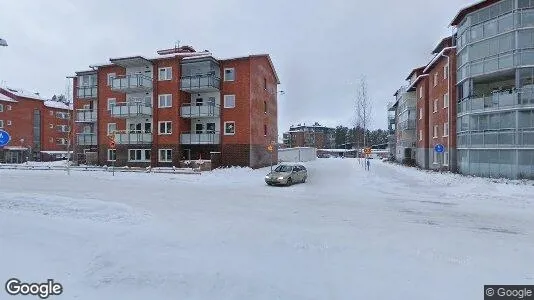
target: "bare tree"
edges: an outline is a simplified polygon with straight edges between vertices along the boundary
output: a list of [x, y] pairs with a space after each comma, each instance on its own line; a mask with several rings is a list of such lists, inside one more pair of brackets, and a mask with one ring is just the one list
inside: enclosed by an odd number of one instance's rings
[[363, 148], [367, 147], [367, 130], [370, 125], [371, 121], [372, 105], [368, 93], [368, 88], [365, 76], [362, 76], [358, 88], [356, 102], [356, 124], [358, 124], [360, 128], [363, 128]]

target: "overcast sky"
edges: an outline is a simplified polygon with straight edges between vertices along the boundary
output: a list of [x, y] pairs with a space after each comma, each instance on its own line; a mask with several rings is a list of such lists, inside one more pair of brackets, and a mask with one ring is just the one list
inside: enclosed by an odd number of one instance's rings
[[413, 67], [426, 64], [431, 58], [430, 52], [441, 38], [452, 32], [448, 25], [459, 9], [476, 1], [462, 0], [388, 0], [376, 1], [358, 0], [298, 1], [276, 0], [267, 1], [251, 0], [204, 0], [200, 1], [162, 0], [145, 1], [135, 0], [56, 0], [52, 1], [32, 0], [0, 0], [0, 37], [8, 42], [9, 46], [0, 48], [0, 82], [6, 85], [40, 92], [44, 97], [66, 92], [66, 75], [73, 75], [75, 71], [87, 69], [90, 64], [106, 62], [109, 58], [127, 55], [154, 55], [157, 49], [172, 47], [177, 40], [198, 50], [210, 50], [217, 57], [224, 58], [259, 53], [270, 53], [281, 81], [279, 89], [285, 91], [285, 95], [279, 97], [279, 133], [286, 131], [291, 124], [319, 122], [327, 126], [349, 125], [352, 121], [357, 84], [362, 74], [367, 78], [370, 97], [373, 103], [373, 128], [386, 128], [386, 105]]

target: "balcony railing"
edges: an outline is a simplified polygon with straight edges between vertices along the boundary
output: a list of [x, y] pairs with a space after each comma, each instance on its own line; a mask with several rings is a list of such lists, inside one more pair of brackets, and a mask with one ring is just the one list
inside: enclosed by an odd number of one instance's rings
[[181, 108], [181, 116], [184, 118], [188, 118], [209, 117], [219, 117], [220, 113], [220, 106], [218, 105], [205, 105], [197, 106], [187, 103], [188, 104], [183, 104]]
[[152, 82], [152, 78], [141, 74], [133, 74], [129, 75], [123, 75], [113, 78], [112, 83], [111, 89], [115, 91], [126, 92], [124, 93], [138, 92], [149, 91], [153, 88]]
[[189, 76], [182, 76], [180, 83], [180, 90], [188, 92], [211, 92], [220, 90], [220, 78], [216, 77], [215, 74], [210, 73], [206, 74], [197, 75]]
[[398, 127], [399, 130], [411, 130], [416, 129], [416, 121], [414, 120], [404, 120], [406, 121], [399, 122]]
[[122, 103], [118, 103], [112, 107], [111, 114], [113, 117], [120, 118], [126, 118], [142, 116], [152, 116], [152, 106], [150, 103], [128, 102], [124, 102]]
[[152, 143], [153, 138], [152, 137], [152, 133], [148, 132], [136, 131], [115, 131], [115, 143], [118, 144], [148, 144]]
[[534, 128], [529, 129], [509, 130], [493, 130], [481, 131], [463, 132], [458, 134], [458, 148], [472, 147], [475, 148], [509, 148], [534, 147]]
[[75, 122], [83, 122], [92, 123], [97, 121], [97, 112], [96, 110], [84, 109], [78, 109], [76, 113], [76, 117]]
[[83, 146], [88, 145], [97, 145], [97, 137], [95, 133], [78, 133], [77, 136], [77, 145]]
[[77, 94], [78, 98], [96, 98], [97, 96], [97, 86], [79, 86], [81, 87], [77, 87]]
[[220, 132], [211, 132], [193, 133], [185, 132], [180, 135], [180, 143], [183, 144], [189, 145], [200, 144], [220, 144]]

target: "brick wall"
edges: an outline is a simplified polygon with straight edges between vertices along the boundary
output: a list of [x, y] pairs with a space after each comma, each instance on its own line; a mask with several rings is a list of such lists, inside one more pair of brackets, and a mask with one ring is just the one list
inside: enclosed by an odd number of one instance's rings
[[221, 148], [221, 166], [241, 166], [245, 167], [250, 165], [250, 144], [223, 144]]

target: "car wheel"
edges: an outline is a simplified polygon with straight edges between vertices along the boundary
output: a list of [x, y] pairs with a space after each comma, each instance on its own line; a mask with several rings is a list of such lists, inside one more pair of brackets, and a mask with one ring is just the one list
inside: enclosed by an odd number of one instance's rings
[[287, 180], [287, 186], [291, 186], [292, 184], [292, 180], [290, 176]]
[[267, 183], [267, 185], [272, 186], [274, 184], [270, 183]]

